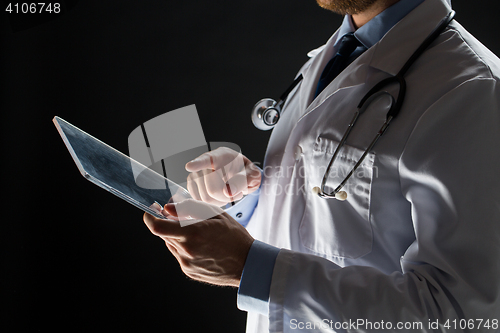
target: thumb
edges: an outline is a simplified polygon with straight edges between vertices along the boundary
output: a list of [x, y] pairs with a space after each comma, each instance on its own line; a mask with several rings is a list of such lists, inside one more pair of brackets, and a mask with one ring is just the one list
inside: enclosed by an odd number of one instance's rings
[[169, 203], [164, 206], [164, 210], [165, 210], [167, 214], [175, 217], [179, 217], [178, 216], [175, 206], [177, 205], [174, 203]]
[[170, 204], [165, 205], [165, 209], [170, 215], [178, 217], [180, 222], [181, 226], [185, 226], [191, 224], [203, 221], [217, 216], [223, 213], [222, 209], [214, 205], [209, 204], [204, 202], [198, 201], [192, 199], [188, 199], [178, 203]]

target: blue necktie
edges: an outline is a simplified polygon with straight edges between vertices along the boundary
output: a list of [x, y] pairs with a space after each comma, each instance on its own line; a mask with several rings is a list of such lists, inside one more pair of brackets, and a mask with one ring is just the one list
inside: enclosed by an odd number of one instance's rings
[[357, 47], [362, 45], [359, 41], [354, 35], [354, 33], [348, 33], [343, 37], [341, 41], [336, 55], [328, 62], [323, 71], [319, 80], [316, 91], [315, 97], [319, 95], [328, 84], [339, 74], [348, 66], [351, 54], [355, 51]]

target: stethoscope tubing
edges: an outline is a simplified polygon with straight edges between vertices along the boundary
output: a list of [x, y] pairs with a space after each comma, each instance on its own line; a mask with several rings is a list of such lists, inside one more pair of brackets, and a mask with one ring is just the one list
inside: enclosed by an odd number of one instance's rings
[[[405, 98], [407, 85], [404, 77], [408, 70], [423, 53], [437, 38], [453, 19], [455, 15], [455, 11], [451, 11], [439, 24], [424, 41], [410, 57], [397, 74], [381, 81], [376, 84], [367, 92], [358, 105], [358, 108], [353, 119], [336, 149], [329, 163], [323, 178], [320, 189], [314, 189], [314, 193], [318, 194], [322, 198], [339, 198], [338, 194], [347, 182], [361, 164], [367, 155], [373, 148], [381, 136], [384, 134], [392, 120], [398, 115], [402, 107]], [[392, 99], [390, 108], [386, 116], [386, 120], [370, 144], [349, 173], [337, 187], [330, 193], [325, 192], [325, 187], [331, 167], [339, 152], [340, 151], [359, 116], [373, 100], [383, 94], [388, 94]], [[393, 83], [399, 84], [399, 90], [397, 98], [395, 102], [393, 96], [387, 92], [380, 90]], [[344, 192], [341, 197], [344, 201], [348, 193]]]
[[[440, 22], [405, 63], [397, 74], [384, 79], [373, 86], [363, 97], [358, 104], [357, 109], [330, 161], [321, 183], [321, 187], [314, 187], [313, 192], [322, 198], [336, 198], [341, 200], [345, 200], [347, 196], [347, 192], [341, 190], [363, 161], [367, 155], [373, 148], [381, 136], [384, 134], [392, 120], [398, 115], [403, 105], [406, 93], [407, 84], [404, 76], [414, 63], [448, 26], [455, 16], [455, 11], [451, 10]], [[341, 149], [345, 143], [351, 131], [359, 117], [367, 108], [373, 100], [382, 95], [389, 95], [391, 98], [391, 104], [384, 123], [370, 144], [346, 177], [331, 193], [324, 192], [329, 172]], [[281, 108], [294, 88], [300, 83], [303, 78], [301, 73], [280, 97], [278, 102], [271, 103], [272, 99], [265, 99], [258, 102], [252, 112], [252, 120], [257, 128], [265, 130], [273, 128], [281, 116]], [[391, 94], [386, 91], [381, 90], [392, 83], [399, 84], [399, 89], [396, 100]], [[268, 112], [273, 112], [273, 123], [266, 121]], [[271, 105], [266, 107], [266, 103]]]

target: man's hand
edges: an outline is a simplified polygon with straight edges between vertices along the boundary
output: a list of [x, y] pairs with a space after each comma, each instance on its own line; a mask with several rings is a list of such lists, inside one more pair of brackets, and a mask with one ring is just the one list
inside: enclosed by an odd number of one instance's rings
[[186, 164], [186, 170], [190, 172], [187, 184], [188, 190], [193, 198], [212, 204], [216, 205], [220, 207], [232, 201], [238, 200], [259, 188], [261, 181], [261, 172], [249, 159], [237, 152], [228, 148], [219, 148], [213, 151], [205, 153]]
[[[144, 221], [152, 233], [158, 236], [164, 240], [168, 249], [177, 259], [183, 272], [189, 277], [196, 280], [216, 285], [238, 287], [248, 252], [254, 240], [247, 230], [221, 209], [215, 206], [189, 199], [176, 204], [167, 204], [160, 213], [172, 219], [166, 220], [158, 219], [147, 213], [144, 214]], [[182, 228], [177, 220], [188, 218], [182, 215], [189, 211], [189, 217], [199, 219], [205, 216], [213, 216], [215, 217]]]

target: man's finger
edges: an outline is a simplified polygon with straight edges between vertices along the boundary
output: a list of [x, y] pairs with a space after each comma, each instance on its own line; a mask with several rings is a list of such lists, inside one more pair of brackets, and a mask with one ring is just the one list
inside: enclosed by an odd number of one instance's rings
[[176, 208], [176, 204], [171, 203], [164, 205], [164, 209], [168, 214], [173, 216], [178, 217], [178, 216], [175, 206]]
[[177, 216], [179, 220], [181, 226], [184, 226], [198, 222], [213, 218], [223, 213], [222, 209], [214, 205], [190, 199], [188, 199], [181, 202], [174, 204], [169, 204], [165, 205], [165, 209], [170, 215]]
[[178, 237], [182, 235], [182, 228], [178, 221], [167, 220], [155, 218], [155, 217], [145, 212], [143, 219], [145, 223], [151, 232], [155, 235], [162, 237]]
[[213, 162], [213, 160], [211, 156], [211, 152], [208, 152], [201, 155], [193, 160], [189, 162], [185, 165], [185, 169], [189, 172], [196, 172], [205, 169], [214, 169]]
[[223, 194], [228, 197], [233, 196], [231, 197], [236, 198], [240, 193], [246, 195], [252, 192], [260, 186], [261, 180], [261, 175], [260, 170], [249, 166], [233, 176], [232, 178], [228, 180], [224, 189], [223, 190]]
[[[222, 206], [228, 202], [220, 201], [225, 199], [222, 193], [222, 188], [224, 185], [224, 183], [220, 177], [218, 178], [214, 172], [208, 170], [204, 170], [196, 173], [197, 174], [203, 173], [205, 176], [195, 178], [195, 182], [197, 187], [199, 196], [201, 197], [201, 201], [211, 204]], [[219, 183], [220, 191], [217, 191], [217, 184], [213, 183]]]
[[248, 188], [246, 172], [243, 170], [244, 171], [237, 174], [227, 181], [226, 185], [223, 190], [224, 195], [229, 198], [234, 197], [241, 193], [243, 194], [247, 194], [248, 192]]
[[185, 167], [187, 171], [192, 172], [200, 171], [204, 169], [217, 170], [226, 167], [230, 164], [232, 164], [232, 168], [236, 168], [240, 169], [244, 165], [243, 160], [243, 156], [242, 154], [228, 148], [221, 147], [213, 151], [208, 152], [203, 154], [191, 161], [187, 163]]
[[248, 185], [249, 189], [253, 190], [252, 189], [260, 187], [261, 182], [262, 180], [262, 176], [261, 172], [257, 166], [256, 166], [252, 163], [248, 163], [245, 169], [246, 169], [246, 173]]
[[184, 218], [207, 219], [214, 217], [223, 213], [222, 209], [214, 205], [190, 199], [188, 199], [181, 202], [173, 204], [172, 203], [166, 204], [164, 208], [168, 213], [168, 214], [179, 218], [180, 219]]
[[199, 192], [198, 187], [194, 179], [196, 176], [195, 174], [190, 174], [187, 179], [187, 189], [191, 196], [195, 199], [200, 201], [202, 200], [200, 195]]

